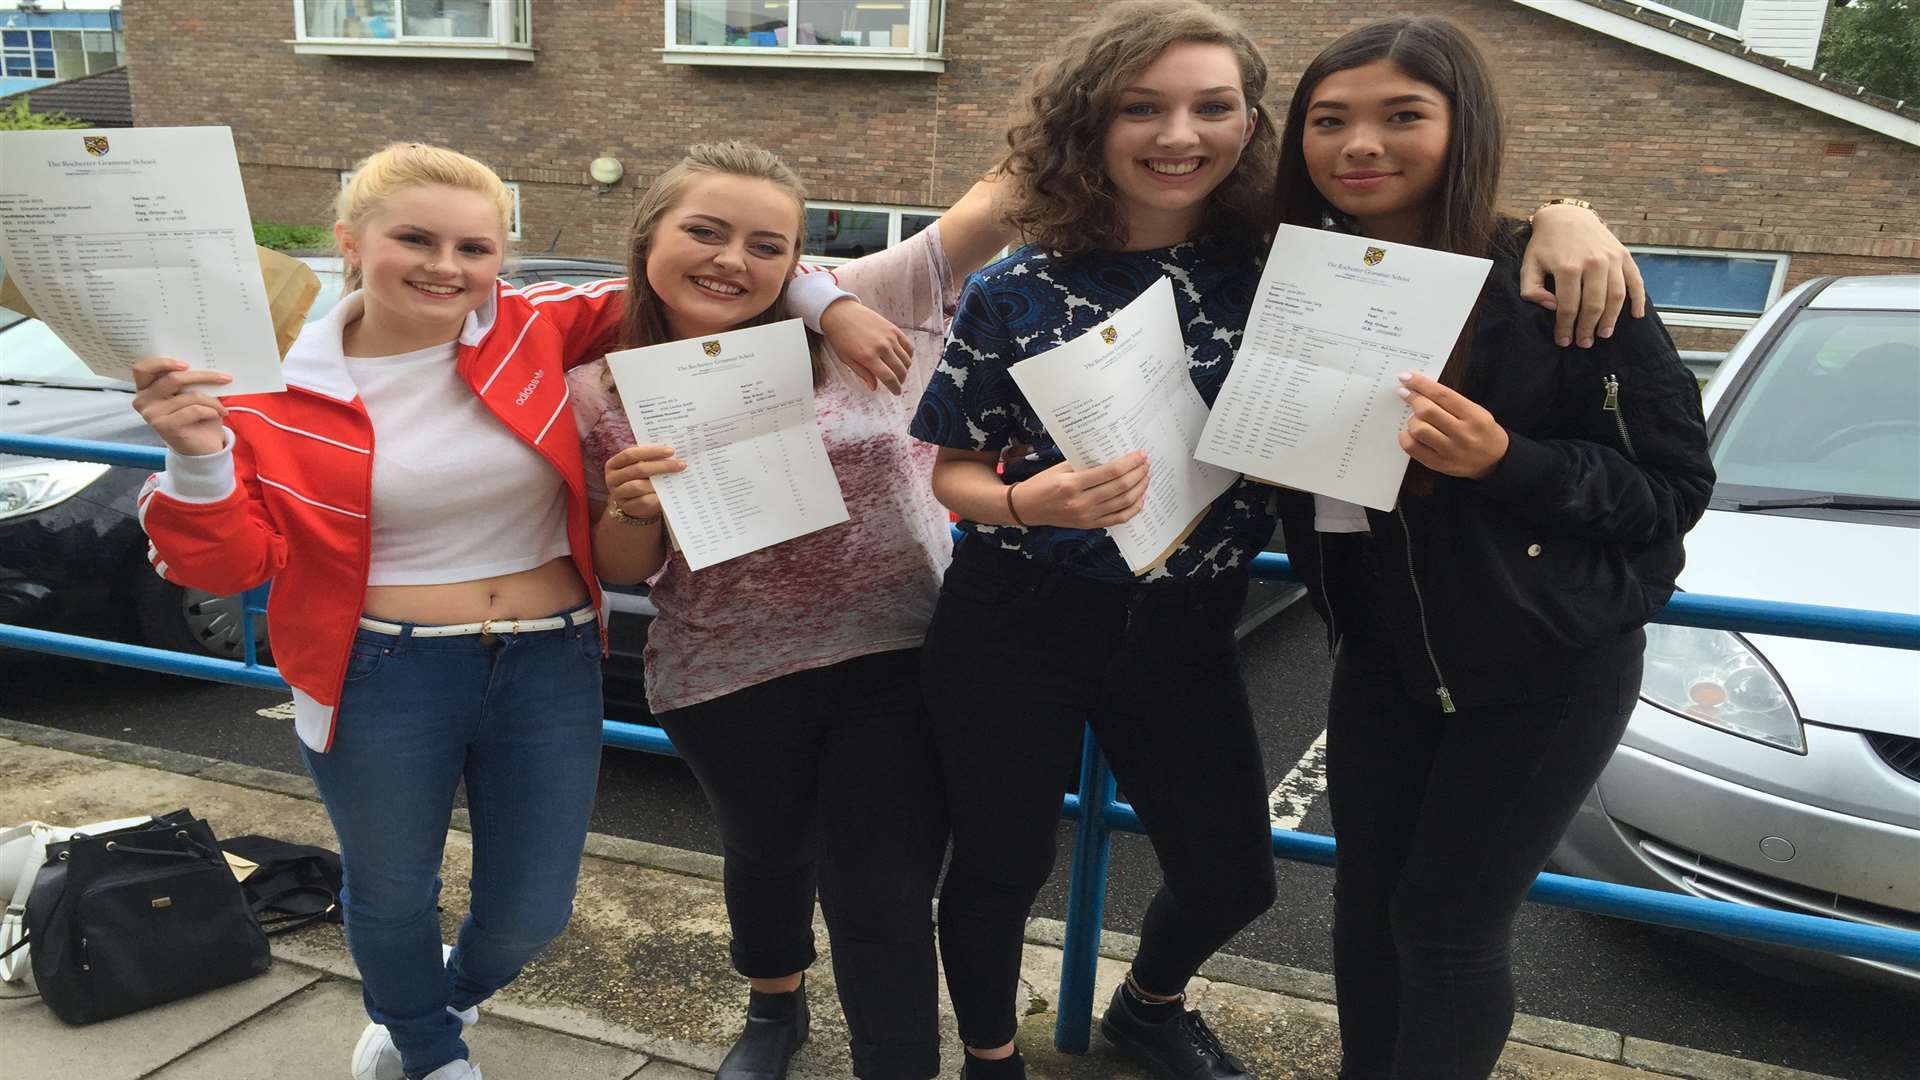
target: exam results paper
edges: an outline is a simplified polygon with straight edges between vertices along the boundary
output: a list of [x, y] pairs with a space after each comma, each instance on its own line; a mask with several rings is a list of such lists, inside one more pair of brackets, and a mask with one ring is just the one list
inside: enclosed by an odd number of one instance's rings
[[130, 380], [132, 363], [146, 355], [165, 355], [233, 375], [232, 383], [205, 391], [223, 395], [284, 390], [277, 345], [231, 135], [227, 127], [55, 129], [0, 133], [0, 258], [37, 315], [96, 375]]
[[848, 520], [849, 516], [819, 430], [813, 392], [811, 359], [802, 323], [798, 319], [609, 354], [607, 360], [638, 444], [669, 444], [688, 467], [683, 472], [656, 477], [653, 482], [678, 547], [694, 571]]
[[1150, 462], [1145, 504], [1131, 520], [1107, 529], [1136, 575], [1163, 563], [1218, 496], [1238, 480], [1237, 472], [1194, 460], [1194, 450], [1209, 411], [1192, 382], [1171, 281], [1164, 277], [1099, 326], [1067, 343], [1010, 366], [1009, 372], [1075, 470], [1088, 470], [1136, 449], [1145, 451]]
[[1411, 410], [1395, 393], [1402, 370], [1438, 377], [1492, 267], [1489, 260], [1359, 237], [1339, 232], [1281, 225], [1271, 248], [1233, 367], [1215, 401], [1197, 450], [1200, 459], [1268, 482], [1391, 511], [1409, 460], [1397, 441]]

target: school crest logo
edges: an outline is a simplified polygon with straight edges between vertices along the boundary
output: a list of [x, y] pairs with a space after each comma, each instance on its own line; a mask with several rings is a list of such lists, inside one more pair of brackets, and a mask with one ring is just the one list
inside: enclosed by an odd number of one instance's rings
[[1369, 246], [1365, 251], [1363, 258], [1364, 264], [1370, 267], [1375, 266], [1382, 262], [1386, 253], [1384, 249]]
[[1101, 329], [1100, 334], [1102, 341], [1108, 345], [1113, 345], [1117, 339], [1117, 330], [1109, 326]]
[[109, 140], [103, 136], [83, 136], [84, 148], [89, 155], [97, 157], [105, 156], [109, 149]]
[[718, 357], [722, 350], [722, 343], [716, 340], [703, 341], [703, 349], [706, 355], [710, 358]]

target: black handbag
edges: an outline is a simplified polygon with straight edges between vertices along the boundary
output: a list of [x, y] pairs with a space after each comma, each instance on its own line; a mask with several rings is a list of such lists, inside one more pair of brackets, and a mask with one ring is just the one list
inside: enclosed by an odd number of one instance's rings
[[322, 921], [340, 924], [343, 917], [338, 898], [342, 887], [342, 865], [338, 853], [322, 847], [298, 844], [258, 835], [232, 837], [220, 842], [224, 852], [255, 864], [255, 869], [241, 881], [241, 888], [255, 917], [270, 936]]
[[33, 971], [44, 1001], [61, 1020], [77, 1025], [112, 1018], [242, 980], [269, 970], [270, 947], [208, 825], [183, 809], [139, 826], [47, 845], [47, 859], [28, 898], [26, 916]]

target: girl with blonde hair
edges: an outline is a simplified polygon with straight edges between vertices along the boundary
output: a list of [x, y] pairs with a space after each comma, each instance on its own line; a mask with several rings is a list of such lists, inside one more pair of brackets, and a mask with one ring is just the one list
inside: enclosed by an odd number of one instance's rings
[[[847, 505], [849, 521], [694, 572], [668, 544], [655, 478], [683, 467], [670, 447], [636, 443], [601, 363], [570, 375], [590, 473], [591, 500], [607, 508], [595, 550], [600, 575], [609, 582], [650, 581], [657, 609], [644, 655], [649, 704], [698, 779], [721, 825], [734, 966], [751, 984], [745, 1029], [719, 1068], [719, 1080], [776, 1080], [809, 1032], [804, 973], [815, 958], [811, 919], [816, 891], [831, 935], [836, 988], [848, 1023], [854, 1075], [871, 1080], [925, 1080], [939, 1073], [936, 966], [930, 902], [944, 851], [946, 821], [925, 728], [918, 654], [951, 547], [947, 515], [928, 489], [934, 449], [908, 437], [907, 422], [937, 358], [959, 282], [1008, 240], [994, 216], [990, 182], [980, 183], [928, 229], [886, 250], [825, 273], [801, 274], [791, 292], [827, 294], [823, 322], [832, 344], [814, 343], [814, 400], [826, 449]], [[657, 179], [640, 200], [629, 241], [630, 296], [623, 343], [637, 347], [789, 318], [788, 284], [804, 234], [804, 191], [797, 177], [770, 152], [746, 143], [698, 145]], [[832, 361], [855, 352], [874, 359], [867, 379]], [[844, 291], [859, 302], [831, 302]]]
[[[134, 406], [167, 444], [167, 463], [139, 499], [156, 569], [171, 582], [234, 594], [274, 579], [267, 619], [279, 669], [292, 686], [300, 748], [340, 841], [346, 933], [371, 1021], [350, 1059], [354, 1080], [478, 1080], [461, 1035], [482, 1001], [510, 981], [567, 923], [597, 779], [603, 717], [591, 519], [563, 369], [604, 352], [618, 326], [622, 281], [516, 289], [500, 279], [513, 196], [487, 166], [447, 148], [396, 143], [364, 160], [340, 195], [335, 233], [352, 291], [301, 334], [284, 361], [285, 393], [213, 397], [228, 376], [157, 356], [136, 364]], [[444, 954], [437, 911], [438, 873], [456, 790], [464, 783], [472, 824], [471, 904], [454, 946]]]

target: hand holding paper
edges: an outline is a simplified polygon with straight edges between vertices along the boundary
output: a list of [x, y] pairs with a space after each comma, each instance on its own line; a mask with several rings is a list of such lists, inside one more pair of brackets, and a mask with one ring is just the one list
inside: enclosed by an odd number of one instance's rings
[[1078, 529], [1113, 528], [1133, 518], [1144, 504], [1149, 476], [1149, 459], [1143, 451], [1133, 451], [1115, 458], [1105, 464], [1087, 470], [1076, 470], [1070, 461], [1060, 463], [1017, 483], [1009, 498], [1014, 511], [1026, 525], [1045, 525]]
[[675, 456], [671, 446], [651, 444], [629, 447], [615, 454], [607, 461], [604, 471], [604, 480], [610, 503], [630, 517], [644, 521], [664, 515], [664, 509], [654, 483], [654, 479], [667, 474], [685, 471], [686, 463]]
[[262, 281], [230, 131], [222, 127], [32, 131], [0, 133], [0, 254], [15, 285], [39, 316], [97, 375], [127, 379], [137, 358], [153, 355], [177, 356], [198, 368], [225, 371], [235, 376], [214, 392], [232, 394], [283, 390], [273, 323]]
[[[1212, 501], [1236, 482], [1236, 473], [1195, 461], [1194, 449], [1208, 412], [1191, 379], [1171, 282], [1163, 277], [1101, 326], [1061, 346], [1011, 366], [1008, 370], [1075, 470], [1082, 472], [1114, 467], [1114, 475], [1076, 496], [1077, 513], [1105, 512], [1082, 521], [1111, 521], [1105, 527], [1136, 575], [1163, 563], [1206, 512]], [[1135, 450], [1145, 456], [1153, 480], [1139, 476], [1138, 511], [1121, 514], [1131, 471], [1123, 462]]]
[[648, 480], [691, 570], [697, 570], [849, 519], [817, 422], [807, 339], [799, 319], [609, 354], [607, 360], [638, 442], [675, 449], [686, 470], [657, 473]]
[[146, 423], [162, 438], [169, 448], [182, 455], [201, 456], [219, 452], [225, 445], [223, 423], [228, 411], [213, 392], [233, 382], [231, 374], [189, 367], [185, 362], [166, 357], [146, 357], [135, 363], [130, 374], [137, 390], [132, 405]]
[[1397, 372], [1412, 371], [1431, 377], [1439, 375], [1480, 292], [1491, 261], [1333, 232], [1283, 225], [1276, 235], [1234, 364], [1209, 416], [1198, 450], [1199, 458], [1265, 480], [1383, 510], [1392, 509], [1409, 459], [1399, 442], [1410, 408], [1395, 393]]
[[1402, 373], [1397, 394], [1410, 405], [1412, 415], [1399, 437], [1400, 446], [1412, 459], [1444, 475], [1478, 480], [1490, 474], [1505, 456], [1509, 443], [1508, 433], [1487, 410], [1458, 392], [1419, 373]]

